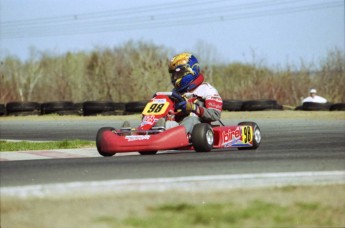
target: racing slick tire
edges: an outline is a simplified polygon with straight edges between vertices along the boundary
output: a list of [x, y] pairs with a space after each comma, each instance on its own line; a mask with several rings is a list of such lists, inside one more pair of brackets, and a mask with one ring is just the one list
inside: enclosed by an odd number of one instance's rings
[[157, 154], [157, 151], [144, 151], [142, 152], [138, 152], [142, 155], [153, 155]]
[[243, 126], [242, 125], [252, 126], [253, 128], [253, 146], [251, 147], [240, 147], [237, 149], [242, 150], [254, 150], [258, 148], [261, 142], [261, 132], [259, 126], [254, 122], [241, 122], [237, 125]]
[[212, 128], [209, 124], [205, 123], [199, 123], [194, 126], [191, 136], [191, 141], [195, 151], [198, 152], [208, 152], [212, 150], [214, 142], [214, 133]]
[[102, 136], [105, 131], [109, 131], [109, 130], [111, 131], [116, 130], [114, 128], [110, 127], [103, 127], [99, 129], [96, 136], [96, 146], [99, 153], [101, 155], [104, 157], [109, 157], [114, 155], [117, 153], [106, 152], [102, 151], [101, 145], [100, 141], [101, 143]]

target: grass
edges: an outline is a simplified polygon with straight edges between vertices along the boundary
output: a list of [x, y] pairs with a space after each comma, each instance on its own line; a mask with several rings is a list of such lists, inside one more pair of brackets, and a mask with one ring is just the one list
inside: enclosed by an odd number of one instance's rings
[[93, 195], [69, 195], [62, 197], [55, 196], [40, 198], [36, 197], [28, 198], [14, 198], [2, 197], [1, 208], [1, 227], [76, 227], [91, 227], [95, 228], [112, 227], [134, 227], [147, 228], [164, 227], [168, 228], [193, 227], [313, 227], [345, 227], [345, 194], [345, 185], [313, 185], [311, 186], [296, 186], [238, 189], [225, 189], [221, 191], [205, 191], [201, 190], [195, 191], [143, 192], [116, 192]]
[[43, 142], [21, 141], [16, 142], [10, 141], [0, 141], [0, 151], [13, 151], [32, 150], [39, 150], [60, 149], [69, 149], [76, 148], [91, 147], [95, 147], [95, 143], [94, 141], [74, 140], [65, 140], [61, 141]]

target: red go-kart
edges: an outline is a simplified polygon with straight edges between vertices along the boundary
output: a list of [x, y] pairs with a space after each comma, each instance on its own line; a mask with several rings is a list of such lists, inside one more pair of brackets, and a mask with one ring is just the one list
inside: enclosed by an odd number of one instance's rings
[[136, 128], [125, 128], [117, 129], [110, 127], [104, 127], [98, 130], [96, 138], [96, 144], [99, 154], [103, 156], [112, 156], [117, 153], [126, 152], [138, 152], [142, 155], [156, 154], [159, 150], [194, 150], [197, 152], [208, 152], [213, 149], [224, 148], [236, 148], [243, 150], [257, 149], [261, 141], [261, 132], [258, 125], [254, 122], [241, 122], [237, 125], [231, 126], [225, 126], [220, 120], [218, 126], [211, 123], [202, 123], [195, 125], [191, 134], [187, 134], [184, 127], [178, 125], [174, 127], [167, 129], [161, 126], [155, 126], [159, 119], [163, 118], [167, 120], [174, 120], [174, 116], [178, 111], [174, 110], [175, 102], [179, 102], [185, 99], [175, 92], [157, 92], [153, 98], [146, 105], [142, 113], [142, 123]]

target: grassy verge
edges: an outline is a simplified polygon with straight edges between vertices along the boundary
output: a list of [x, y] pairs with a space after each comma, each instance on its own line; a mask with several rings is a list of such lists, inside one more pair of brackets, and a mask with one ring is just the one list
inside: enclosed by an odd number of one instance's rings
[[72, 140], [65, 140], [61, 141], [43, 142], [21, 141], [15, 141], [17, 142], [9, 141], [0, 141], [0, 152], [3, 151], [12, 151], [31, 150], [39, 150], [60, 149], [67, 149], [76, 148], [91, 147], [95, 147], [95, 143], [94, 141]]
[[159, 227], [173, 228], [188, 227], [326, 227], [345, 227], [345, 194], [345, 185], [316, 185], [314, 186], [297, 186], [242, 189], [231, 189], [213, 192], [204, 191], [190, 192], [117, 192], [100, 195], [84, 195], [43, 198], [27, 198], [23, 199], [2, 197], [1, 208], [1, 227], [77, 227], [91, 227], [95, 228], [102, 227], [148, 227], [152, 228]]

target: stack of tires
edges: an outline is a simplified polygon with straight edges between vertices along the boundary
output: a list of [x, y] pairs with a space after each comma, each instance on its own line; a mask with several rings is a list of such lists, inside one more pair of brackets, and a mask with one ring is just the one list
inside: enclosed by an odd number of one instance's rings
[[5, 104], [0, 104], [0, 116], [5, 116], [6, 114], [6, 108]]
[[52, 102], [42, 103], [41, 106], [41, 114], [44, 115], [49, 114], [68, 115], [75, 115], [79, 114], [74, 103], [70, 101], [61, 101], [57, 102]]
[[148, 102], [149, 101], [136, 101], [134, 102], [129, 102], [125, 104], [125, 114], [131, 114], [142, 113], [142, 111], [143, 111], [145, 107]]
[[[0, 104], [0, 116], [6, 116], [4, 115], [14, 116], [37, 115], [46, 115], [50, 114], [67, 115], [82, 115], [86, 116], [105, 115], [119, 115], [140, 114], [144, 109], [148, 101], [146, 99], [141, 101], [136, 101], [124, 103], [118, 103], [110, 101], [89, 101], [78, 103], [74, 103], [71, 101], [64, 101], [46, 102], [41, 104], [36, 102], [10, 102], [6, 104]], [[276, 110], [283, 110], [283, 105], [278, 104], [276, 100], [250, 100], [246, 101], [236, 100], [231, 100], [223, 99], [223, 111], [253, 111]], [[304, 104], [295, 108], [295, 110], [318, 111], [345, 111], [345, 103], [335, 103], [337, 104], [327, 103], [323, 104], [319, 103], [305, 102]]]
[[332, 104], [330, 108], [330, 111], [345, 111], [345, 103], [335, 103], [337, 104]]
[[254, 111], [273, 110], [283, 110], [283, 106], [279, 104], [278, 104], [276, 100], [250, 100], [246, 101], [236, 100], [223, 100], [223, 110], [230, 111]]
[[6, 113], [7, 115], [16, 116], [36, 115], [38, 115], [40, 114], [40, 104], [36, 102], [10, 102], [6, 104]]
[[117, 103], [110, 101], [88, 101], [84, 102], [82, 107], [83, 115], [85, 116], [104, 115], [120, 115], [124, 114], [124, 111], [125, 103]]
[[345, 103], [334, 103], [336, 104], [328, 103], [321, 103], [309, 102], [305, 102], [300, 106], [296, 107], [295, 110], [314, 111], [345, 111]]

